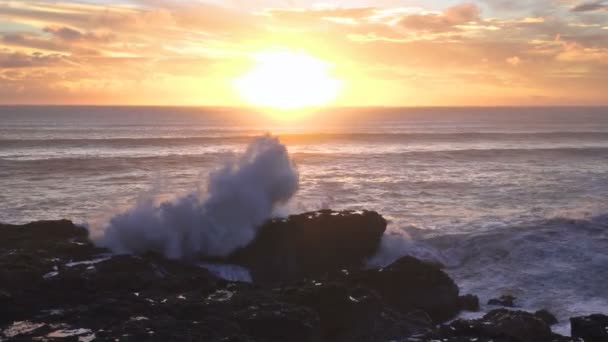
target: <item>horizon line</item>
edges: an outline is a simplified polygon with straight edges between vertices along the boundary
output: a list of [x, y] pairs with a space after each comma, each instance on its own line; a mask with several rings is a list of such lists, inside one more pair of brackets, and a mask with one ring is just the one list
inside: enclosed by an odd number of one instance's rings
[[0, 107], [128, 107], [184, 108], [202, 108], [225, 109], [267, 110], [288, 112], [293, 111], [311, 111], [327, 109], [381, 109], [418, 108], [424, 109], [425, 108], [608, 108], [608, 103], [604, 104], [554, 104], [506, 105], [502, 104], [496, 105], [365, 105], [308, 107], [296, 109], [281, 109], [265, 107], [246, 106], [214, 105], [183, 105], [177, 104], [173, 105], [163, 104], [58, 104], [54, 103], [44, 104], [29, 104], [25, 103], [5, 104], [0, 103]]

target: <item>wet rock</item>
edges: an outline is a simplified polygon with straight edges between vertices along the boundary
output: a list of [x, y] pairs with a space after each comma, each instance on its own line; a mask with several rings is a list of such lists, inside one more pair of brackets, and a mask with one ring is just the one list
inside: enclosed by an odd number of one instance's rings
[[594, 315], [570, 318], [571, 328], [571, 334], [574, 339], [579, 338], [586, 342], [603, 342], [608, 341], [608, 316], [600, 314], [592, 314]]
[[454, 317], [459, 313], [461, 305], [458, 288], [452, 279], [444, 272], [435, 265], [421, 261], [411, 256], [407, 256], [382, 269], [365, 271], [353, 276], [364, 286], [376, 291], [386, 303], [390, 305], [397, 311], [403, 313], [422, 311], [426, 313], [436, 322], [442, 322]]
[[[374, 289], [365, 286], [374, 275], [386, 278], [375, 285], [383, 291], [389, 280], [382, 272], [360, 269], [364, 256], [372, 255], [377, 245], [363, 239], [378, 239], [387, 223], [376, 213], [337, 213], [326, 211], [308, 218], [295, 217], [296, 226], [306, 230], [277, 242], [291, 241], [302, 257], [312, 257], [312, 262], [296, 262], [297, 272], [286, 271], [289, 278], [295, 275], [326, 274], [317, 281], [306, 280], [281, 285], [275, 288], [222, 280], [197, 265], [197, 260], [169, 260], [158, 254], [132, 255], [110, 255], [107, 250], [97, 248], [86, 240], [86, 231], [68, 221], [42, 222], [19, 226], [4, 225], [0, 229], [0, 301], [0, 338], [18, 340], [49, 339], [52, 333], [68, 341], [94, 336], [99, 340], [139, 341], [144, 340], [173, 341], [193, 340], [218, 341], [370, 341], [397, 339], [416, 333], [427, 333], [432, 327], [431, 320], [425, 312], [412, 307], [399, 311], [387, 303], [397, 294], [397, 289], [389, 289], [381, 295]], [[326, 237], [320, 244], [327, 258], [343, 252], [347, 256], [321, 266], [321, 260], [310, 256], [319, 237]], [[385, 269], [386, 275], [410, 272], [413, 279], [425, 272], [411, 265]], [[348, 239], [347, 231], [355, 234], [353, 243], [342, 243], [346, 250], [329, 252], [329, 243], [339, 247], [338, 237]], [[334, 230], [325, 235], [306, 224], [308, 220], [323, 223], [323, 229]], [[12, 325], [18, 321], [30, 323], [25, 327]], [[351, 266], [353, 271], [342, 272], [345, 265]], [[75, 335], [63, 336], [74, 331]]]
[[514, 303], [516, 299], [514, 296], [508, 295], [502, 295], [502, 296], [498, 298], [491, 299], [486, 303], [489, 305], [501, 306], [506, 307], [511, 307], [509, 308], [515, 307], [515, 303]]
[[512, 311], [504, 309], [498, 309], [486, 314], [483, 319], [487, 322], [491, 322], [492, 330], [499, 335], [502, 334], [515, 338], [521, 341], [545, 341], [550, 339], [552, 335], [550, 328], [543, 320], [529, 313], [521, 311]]
[[235, 319], [239, 326], [244, 330], [247, 335], [252, 337], [256, 341], [281, 342], [285, 341], [304, 342], [310, 342], [321, 341], [318, 316], [310, 309], [303, 307], [291, 306], [287, 304], [265, 304], [259, 307], [255, 306], [251, 306], [239, 311], [235, 315]]
[[317, 313], [320, 320], [321, 334], [324, 341], [382, 341], [397, 340], [406, 336], [423, 332], [428, 332], [432, 326], [430, 318], [423, 312], [412, 313], [404, 315], [395, 311], [384, 303], [382, 299], [375, 291], [344, 282], [327, 282], [313, 281], [275, 290], [281, 300], [310, 308]]
[[480, 310], [479, 298], [475, 295], [467, 294], [468, 295], [460, 296], [459, 298], [460, 306], [461, 310], [468, 311], [476, 312]]
[[249, 245], [233, 253], [229, 258], [229, 262], [249, 268], [254, 281], [260, 283], [276, 283], [300, 280], [304, 278], [316, 277], [332, 271], [349, 268], [359, 268], [364, 265], [365, 261], [377, 252], [381, 238], [386, 228], [387, 222], [382, 216], [375, 212], [367, 211], [340, 211], [323, 210], [321, 211], [290, 216], [286, 219], [273, 219], [260, 228], [256, 237]]
[[487, 341], [491, 340], [496, 341], [527, 342], [552, 341], [568, 341], [565, 337], [557, 335], [552, 333], [548, 325], [543, 320], [531, 313], [520, 311], [512, 311], [505, 309], [498, 309], [490, 312], [480, 319], [476, 320], [457, 320], [447, 325], [443, 326], [436, 332], [427, 337], [444, 341]]
[[542, 309], [535, 312], [534, 315], [541, 319], [550, 326], [558, 323], [557, 319], [552, 313], [545, 309]]
[[61, 335], [64, 340], [87, 339], [94, 335], [98, 340], [140, 341], [145, 340], [170, 341], [310, 341], [314, 342], [381, 341], [442, 337], [450, 341], [461, 341], [465, 338], [499, 341], [557, 341], [559, 337], [551, 334], [543, 315], [495, 310], [480, 320], [470, 321], [458, 320], [437, 330], [435, 324], [452, 318], [462, 309], [475, 309], [479, 302], [475, 296], [459, 296], [458, 286], [437, 266], [407, 256], [382, 269], [366, 269], [362, 267], [365, 258], [375, 252], [386, 223], [377, 213], [321, 211], [270, 222], [262, 231], [267, 234], [233, 256], [240, 264], [252, 267], [255, 280], [260, 280], [261, 285], [223, 280], [196, 264], [201, 260], [169, 260], [158, 254], [132, 255], [112, 255], [88, 242], [86, 231], [67, 221], [39, 222], [21, 226], [0, 225], [0, 340], [45, 340]]
[[12, 300], [12, 296], [9, 292], [2, 290], [0, 290], [0, 303], [6, 303]]
[[[0, 325], [10, 323], [15, 320], [24, 320], [36, 312], [48, 300], [35, 297], [37, 292], [46, 291], [46, 279], [55, 274], [59, 264], [65, 259], [76, 260], [93, 256], [100, 251], [87, 242], [87, 231], [66, 220], [59, 221], [40, 221], [18, 226], [0, 224], [0, 281], [1, 291], [10, 296], [4, 296], [4, 302], [0, 311]], [[52, 300], [52, 295], [48, 299]]]

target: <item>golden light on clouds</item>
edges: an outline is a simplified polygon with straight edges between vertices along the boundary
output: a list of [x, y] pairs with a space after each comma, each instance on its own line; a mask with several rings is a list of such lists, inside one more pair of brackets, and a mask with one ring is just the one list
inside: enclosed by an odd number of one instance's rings
[[256, 63], [252, 70], [235, 80], [235, 86], [240, 95], [250, 104], [280, 109], [297, 109], [328, 104], [337, 96], [341, 86], [341, 81], [334, 78], [329, 74], [329, 63], [303, 53], [286, 50], [258, 52], [254, 56]]
[[[388, 0], [343, 0], [339, 6], [306, 0], [281, 5], [276, 1], [155, 0], [19, 1], [0, 0], [0, 103], [216, 105], [237, 106], [250, 104], [278, 108], [294, 108], [324, 105], [351, 106], [399, 106], [608, 104], [608, 32], [605, 28], [608, 14], [604, 7], [586, 5], [584, 0], [547, 0], [512, 2], [493, 0], [434, 1], [414, 0], [404, 3]], [[277, 46], [286, 48], [282, 50], [267, 50]]]

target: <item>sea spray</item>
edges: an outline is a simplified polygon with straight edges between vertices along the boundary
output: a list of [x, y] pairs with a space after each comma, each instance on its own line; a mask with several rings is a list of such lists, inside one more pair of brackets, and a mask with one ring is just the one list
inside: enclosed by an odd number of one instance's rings
[[394, 262], [401, 257], [408, 255], [423, 260], [441, 265], [445, 265], [449, 262], [439, 250], [412, 237], [406, 231], [408, 227], [398, 228], [390, 225], [382, 237], [379, 250], [376, 255], [368, 260], [367, 265], [370, 267], [384, 267]]
[[144, 196], [131, 208], [115, 215], [102, 224], [92, 226], [91, 236], [97, 245], [108, 248], [117, 253], [142, 253], [150, 251], [159, 252], [171, 258], [180, 258], [200, 253], [210, 256], [225, 256], [236, 249], [245, 245], [255, 237], [257, 227], [269, 218], [278, 206], [288, 201], [298, 189], [299, 175], [294, 163], [290, 158], [286, 147], [280, 143], [278, 139], [267, 135], [255, 139], [238, 159], [228, 162], [224, 166], [210, 174], [205, 195], [197, 190], [171, 200], [157, 203], [154, 196]]

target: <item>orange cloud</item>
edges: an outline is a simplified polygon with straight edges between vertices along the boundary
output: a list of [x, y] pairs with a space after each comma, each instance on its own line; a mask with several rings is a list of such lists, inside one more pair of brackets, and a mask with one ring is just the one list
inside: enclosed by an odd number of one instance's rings
[[266, 7], [263, 1], [247, 2], [248, 10], [199, 1], [174, 1], [142, 0], [114, 4], [102, 3], [12, 1], [0, 0], [0, 103], [24, 102], [237, 105], [242, 103], [231, 85], [231, 80], [246, 72], [251, 63], [249, 56], [259, 51], [278, 46], [307, 53], [331, 62], [345, 87], [336, 105], [407, 105], [510, 104], [567, 103], [605, 103], [608, 90], [608, 37], [602, 21], [595, 15], [600, 9], [590, 5], [577, 8], [567, 1], [541, 0], [545, 9], [551, 7], [551, 13], [545, 13], [536, 1], [509, 5], [496, 0], [463, 3], [441, 9], [421, 0], [409, 7], [382, 6], [375, 2], [357, 6], [344, 1], [341, 6]]
[[457, 26], [466, 24], [479, 19], [480, 9], [474, 3], [464, 3], [446, 9], [440, 13], [419, 14], [403, 16], [399, 24], [409, 29], [436, 32], [441, 32], [453, 30], [457, 28]]

